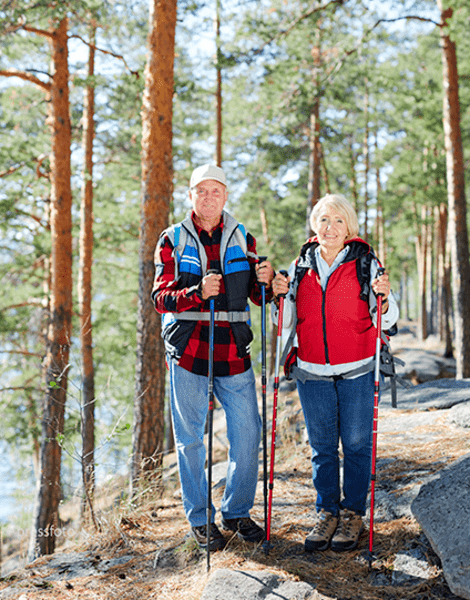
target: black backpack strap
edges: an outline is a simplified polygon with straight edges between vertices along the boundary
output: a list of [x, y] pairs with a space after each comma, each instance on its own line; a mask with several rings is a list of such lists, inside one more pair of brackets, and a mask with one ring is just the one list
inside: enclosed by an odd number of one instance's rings
[[402, 386], [407, 388], [411, 387], [409, 383], [396, 373], [396, 364], [403, 366], [405, 365], [405, 361], [393, 356], [388, 339], [384, 332], [382, 332], [382, 343], [380, 355], [380, 370], [383, 376], [390, 378], [391, 400], [391, 404], [393, 408], [397, 408], [397, 382], [401, 384]]

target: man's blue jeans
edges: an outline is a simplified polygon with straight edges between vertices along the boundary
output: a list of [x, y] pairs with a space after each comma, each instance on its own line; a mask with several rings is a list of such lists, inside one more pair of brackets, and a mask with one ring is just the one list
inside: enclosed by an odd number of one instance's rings
[[[225, 411], [229, 444], [228, 463], [225, 489], [221, 504], [221, 512], [224, 518], [229, 519], [248, 517], [254, 501], [256, 491], [261, 424], [257, 403], [254, 373], [251, 368], [244, 373], [231, 376], [214, 377], [214, 394]], [[205, 525], [207, 521], [207, 481], [205, 471], [206, 450], [203, 440], [205, 425], [208, 409], [208, 378], [194, 374], [176, 365], [174, 361], [169, 360], [170, 378], [170, 392], [173, 426], [178, 462], [183, 504], [186, 516], [191, 526]], [[212, 506], [212, 517], [216, 509]]]
[[[356, 378], [333, 381], [319, 381], [309, 380], [304, 383], [296, 381], [304, 415], [310, 444], [312, 451], [312, 474], [314, 486], [317, 492], [316, 508], [337, 515], [342, 507], [363, 516], [365, 512], [371, 473], [373, 413], [374, 409], [374, 372]], [[341, 441], [344, 459], [342, 491], [340, 487], [339, 439]], [[344, 496], [341, 500], [341, 490]]]

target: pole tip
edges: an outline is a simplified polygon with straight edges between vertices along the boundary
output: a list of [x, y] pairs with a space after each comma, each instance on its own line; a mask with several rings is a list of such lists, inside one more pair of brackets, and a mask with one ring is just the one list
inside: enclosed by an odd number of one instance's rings
[[377, 558], [369, 549], [366, 553], [365, 558], [368, 564], [369, 571], [372, 570], [372, 565], [377, 559]]

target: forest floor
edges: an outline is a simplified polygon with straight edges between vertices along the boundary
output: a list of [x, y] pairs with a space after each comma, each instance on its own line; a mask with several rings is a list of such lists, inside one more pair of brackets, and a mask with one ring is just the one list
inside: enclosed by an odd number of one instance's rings
[[[349, 553], [321, 552], [306, 555], [303, 549], [303, 541], [313, 525], [315, 493], [312, 488], [309, 446], [303, 439], [302, 417], [297, 392], [280, 393], [279, 403], [271, 539], [268, 555], [262, 544], [252, 545], [231, 537], [223, 551], [211, 554], [211, 573], [222, 568], [246, 571], [269, 571], [284, 578], [311, 583], [323, 600], [429, 600], [456, 599], [446, 584], [439, 561], [424, 537], [417, 522], [411, 515], [397, 519], [376, 519], [374, 530], [374, 561], [371, 569], [366, 559], [369, 540], [368, 520], [357, 550]], [[82, 541], [59, 548], [53, 557], [43, 557], [0, 578], [0, 599], [47, 600], [74, 598], [91, 599], [119, 599], [199, 600], [208, 579], [206, 556], [187, 535], [189, 530], [180, 501], [174, 457], [166, 457], [167, 477], [164, 495], [155, 494], [152, 487], [145, 488], [137, 505], [115, 500], [123, 490], [106, 490], [107, 508], [99, 513], [101, 532], [89, 532]], [[398, 449], [396, 428], [386, 426], [380, 434], [381, 422], [399, 417], [406, 412], [399, 408], [379, 414], [379, 454], [382, 464], [376, 486], [377, 493], [386, 490], [389, 495], [400, 494], [410, 483], [410, 463], [415, 477], [420, 468], [425, 472], [437, 471], [467, 453], [470, 446], [470, 430], [456, 427], [450, 434], [448, 423], [444, 426], [439, 417], [422, 425], [421, 434], [425, 429], [431, 436], [401, 436]], [[419, 547], [426, 557], [429, 568], [426, 578], [412, 578], [402, 583], [393, 580], [394, 562], [398, 554]], [[264, 519], [262, 469], [252, 517], [261, 525]], [[215, 434], [214, 462], [226, 460], [226, 449], [223, 437]], [[224, 489], [216, 487], [212, 495], [217, 507]], [[72, 521], [76, 510], [69, 507], [68, 527], [79, 527]], [[405, 344], [419, 344], [410, 339]]]

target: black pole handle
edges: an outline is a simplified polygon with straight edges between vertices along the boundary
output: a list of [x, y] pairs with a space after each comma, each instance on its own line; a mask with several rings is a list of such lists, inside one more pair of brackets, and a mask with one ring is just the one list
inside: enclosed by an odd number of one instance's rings
[[[219, 274], [219, 271], [216, 269], [209, 269], [206, 273], [206, 275], [215, 274]], [[209, 297], [205, 300], [213, 300], [217, 298], [217, 296], [212, 296], [210, 297]]]
[[[385, 272], [385, 268], [383, 267], [379, 267], [377, 271], [377, 278], [381, 277]], [[385, 294], [381, 293], [380, 293], [376, 295], [378, 296], [382, 296]]]
[[[267, 260], [267, 256], [261, 255], [259, 256], [258, 257], [258, 264], [259, 264]], [[259, 283], [262, 287], [266, 287], [266, 283], [264, 282], [259, 282]]]
[[[286, 277], [288, 277], [288, 273], [287, 271], [283, 269], [284, 270], [280, 270], [279, 273]], [[279, 294], [278, 297], [282, 297], [285, 298], [286, 294]]]

